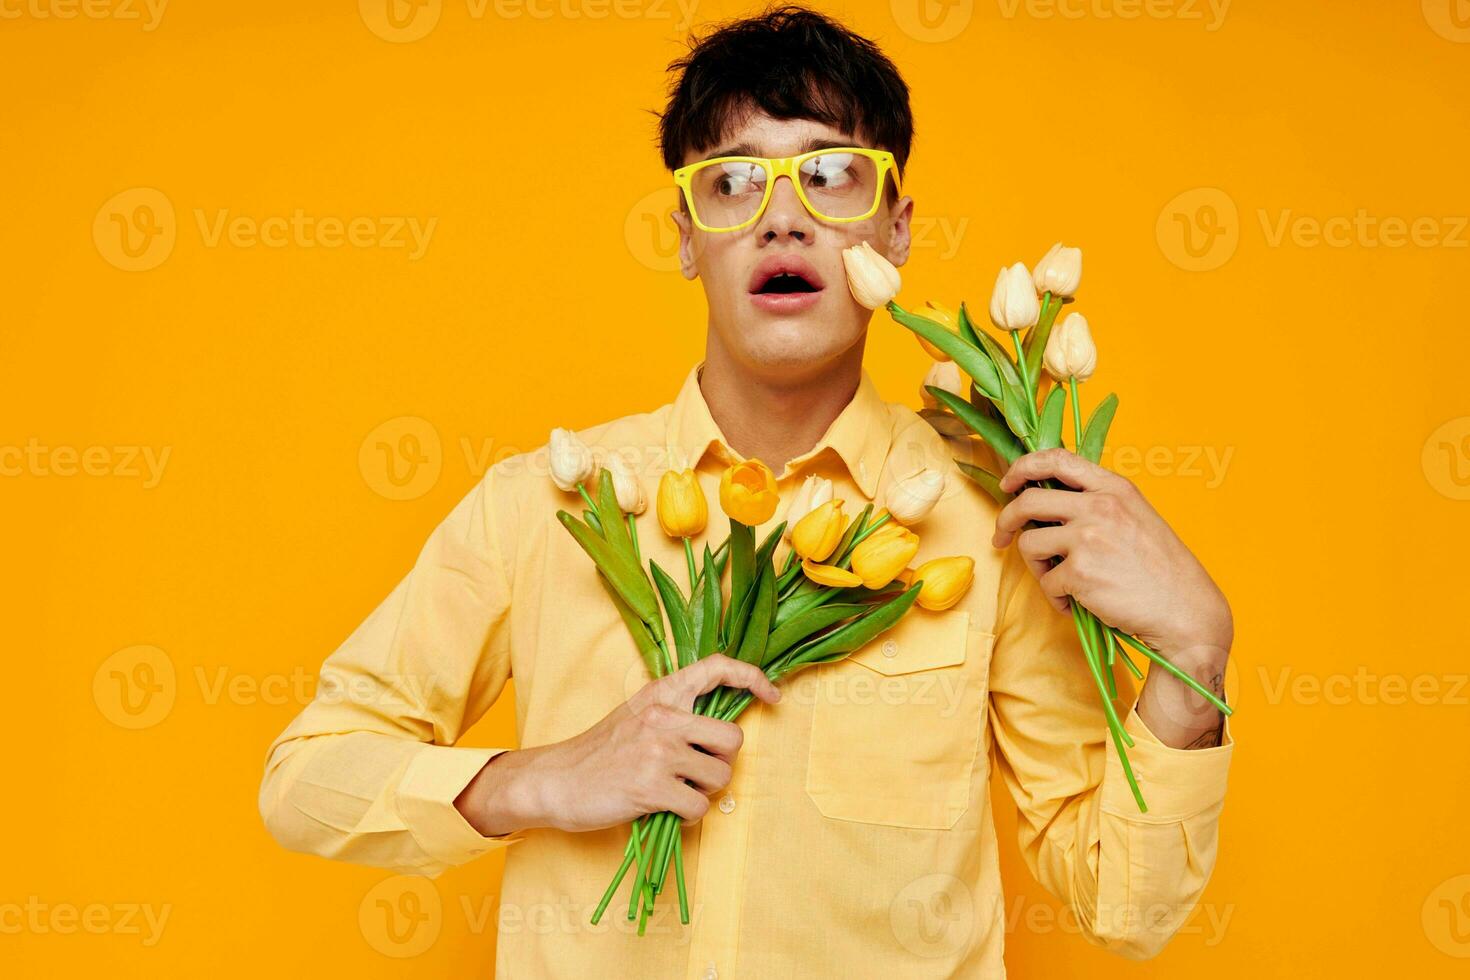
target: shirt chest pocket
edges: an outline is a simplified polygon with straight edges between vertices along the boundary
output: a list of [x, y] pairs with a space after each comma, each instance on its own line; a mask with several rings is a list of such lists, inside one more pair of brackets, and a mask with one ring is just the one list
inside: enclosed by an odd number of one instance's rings
[[987, 698], [988, 670], [993, 634], [969, 629], [969, 613], [962, 610], [932, 612], [915, 608], [894, 627], [844, 661], [817, 669], [806, 790], [821, 813], [830, 818], [902, 827], [934, 829], [952, 828], [970, 805]]

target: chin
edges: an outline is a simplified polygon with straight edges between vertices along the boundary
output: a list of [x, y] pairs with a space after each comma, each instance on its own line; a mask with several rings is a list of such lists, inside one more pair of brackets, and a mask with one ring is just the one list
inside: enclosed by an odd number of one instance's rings
[[836, 324], [818, 314], [788, 317], [758, 317], [755, 322], [738, 326], [739, 336], [734, 339], [741, 358], [752, 368], [769, 377], [799, 379], [820, 372], [853, 346], [862, 336], [859, 328]]

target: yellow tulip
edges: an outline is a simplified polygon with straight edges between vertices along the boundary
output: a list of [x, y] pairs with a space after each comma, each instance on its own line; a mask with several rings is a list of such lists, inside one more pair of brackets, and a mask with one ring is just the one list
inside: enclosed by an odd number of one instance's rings
[[657, 494], [657, 516], [661, 527], [666, 534], [673, 538], [692, 537], [701, 533], [705, 528], [708, 518], [707, 500], [695, 474], [692, 470], [667, 470], [660, 479]]
[[973, 581], [974, 560], [967, 556], [954, 556], [933, 559], [920, 565], [909, 581], [923, 581], [916, 602], [928, 610], [945, 610], [955, 605], [968, 589]]
[[803, 558], [821, 562], [830, 556], [843, 536], [846, 528], [846, 519], [843, 513], [843, 502], [839, 500], [829, 500], [807, 514], [798, 521], [792, 533], [791, 544], [794, 551]]
[[852, 554], [852, 568], [868, 589], [878, 589], [888, 584], [901, 573], [916, 553], [919, 545], [919, 539], [917, 535], [897, 523], [887, 523], [858, 544]]
[[750, 526], [757, 526], [770, 519], [779, 503], [774, 473], [759, 459], [750, 459], [728, 467], [721, 479], [719, 495], [722, 508], [731, 519]]
[[[930, 301], [926, 301], [926, 309], [918, 311], [919, 315], [938, 324], [951, 333], [958, 335], [960, 331], [956, 313], [943, 305]], [[950, 356], [919, 335], [914, 334], [923, 348], [934, 360], [943, 362], [951, 360]]]
[[862, 579], [855, 573], [835, 566], [820, 564], [807, 559], [802, 560], [802, 569], [806, 577], [817, 584], [835, 587], [851, 587], [862, 584]]

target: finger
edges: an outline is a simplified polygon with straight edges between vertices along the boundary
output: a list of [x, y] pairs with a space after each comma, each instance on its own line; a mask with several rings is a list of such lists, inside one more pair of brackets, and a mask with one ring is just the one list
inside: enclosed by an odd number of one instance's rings
[[1044, 565], [1041, 574], [1051, 570], [1052, 565], [1050, 560], [1054, 557], [1066, 558], [1075, 542], [1076, 534], [1074, 529], [1063, 526], [1050, 526], [1026, 530], [1017, 536], [1017, 547], [1022, 556], [1029, 562]]
[[1080, 490], [1105, 489], [1112, 474], [1100, 466], [1064, 449], [1054, 448], [1028, 454], [1018, 458], [1001, 478], [1000, 487], [1007, 492], [1014, 493], [1027, 482], [1055, 479]]
[[664, 678], [661, 683], [666, 683], [687, 705], [692, 706], [695, 697], [722, 685], [748, 690], [763, 701], [774, 704], [780, 700], [781, 694], [759, 668], [752, 664], [737, 660], [722, 654], [713, 654]]
[[674, 770], [675, 774], [693, 783], [705, 794], [713, 793], [729, 785], [733, 768], [726, 762], [692, 747], [687, 747], [678, 753], [674, 761]]
[[743, 732], [739, 725], [724, 720], [691, 714], [684, 734], [688, 743], [702, 748], [711, 755], [728, 763], [732, 763], [743, 742]]
[[661, 808], [678, 814], [686, 825], [698, 822], [707, 812], [710, 806], [710, 799], [697, 789], [681, 781], [675, 781], [670, 788]]
[[1054, 607], [1061, 611], [1066, 611], [1069, 607], [1070, 598], [1073, 594], [1074, 582], [1073, 570], [1068, 567], [1069, 562], [1063, 561], [1039, 577], [1038, 581], [1043, 592]]
[[1083, 505], [1082, 497], [1074, 491], [1031, 487], [1024, 490], [1003, 508], [997, 519], [992, 541], [993, 547], [1002, 548], [1007, 547], [1015, 534], [1027, 523], [1033, 521], [1068, 521], [1077, 518]]

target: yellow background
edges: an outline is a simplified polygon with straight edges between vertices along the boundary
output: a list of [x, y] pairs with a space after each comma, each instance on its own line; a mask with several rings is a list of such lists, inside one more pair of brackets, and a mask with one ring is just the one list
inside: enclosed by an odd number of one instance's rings
[[[140, 3], [0, 2], [0, 246], [3, 250], [0, 519], [5, 541], [5, 853], [0, 879], [0, 969], [8, 975], [481, 977], [493, 970], [495, 858], [457, 869], [424, 888], [422, 929], [403, 945], [383, 933], [380, 899], [407, 909], [387, 873], [284, 853], [267, 837], [255, 809], [265, 748], [309, 694], [315, 668], [406, 571], [428, 532], [495, 458], [542, 443], [552, 425], [582, 426], [667, 401], [703, 347], [703, 295], [672, 270], [671, 192], [653, 146], [653, 116], [684, 31], [672, 0], [400, 3], [396, 29], [380, 0], [169, 4], [155, 23]], [[884, 47], [911, 83], [918, 130], [908, 180], [920, 223], [901, 302], [984, 300], [1000, 263], [1036, 260], [1057, 237], [1086, 250], [1081, 299], [1103, 353], [1090, 396], [1121, 392], [1113, 456], [1202, 555], [1235, 604], [1236, 753], [1218, 868], [1200, 911], [1158, 961], [1134, 966], [1087, 946], [1005, 850], [1014, 976], [1172, 977], [1462, 976], [1470, 950], [1465, 575], [1470, 459], [1466, 321], [1470, 11], [1464, 0], [1204, 4], [1201, 0], [824, 4]], [[426, 249], [251, 241], [248, 223], [301, 214], [370, 220], [372, 240], [397, 216], [436, 221]], [[876, 317], [867, 362], [885, 396], [913, 404], [927, 359], [906, 332]], [[504, 744], [513, 728], [509, 696], [471, 733], [474, 744]], [[119, 248], [118, 219], [163, 231], [131, 258]], [[746, 5], [699, 0], [697, 23], [749, 11]], [[160, 937], [128, 905], [169, 914]], [[234, 236], [211, 236], [221, 215], [248, 220]], [[155, 481], [138, 447], [169, 456]]]

